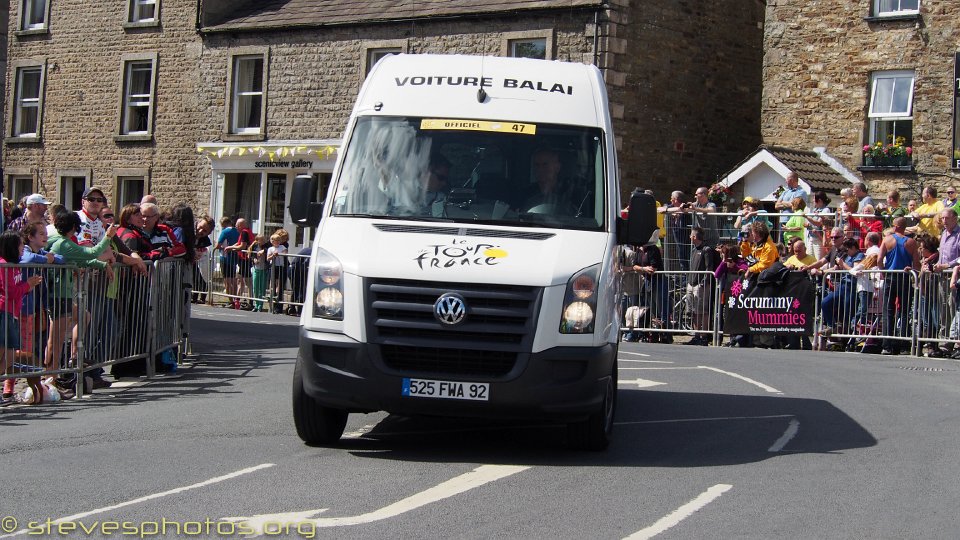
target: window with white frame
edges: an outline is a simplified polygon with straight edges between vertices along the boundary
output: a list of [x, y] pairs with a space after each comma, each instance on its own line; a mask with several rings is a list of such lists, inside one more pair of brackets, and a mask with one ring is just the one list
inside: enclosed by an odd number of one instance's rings
[[21, 25], [20, 29], [25, 31], [34, 30], [44, 30], [48, 27], [47, 20], [48, 7], [47, 4], [48, 0], [23, 0], [21, 4]]
[[509, 41], [509, 56], [514, 57], [542, 59], [547, 59], [547, 42], [546, 38], [533, 38], [531, 39], [514, 39]]
[[869, 112], [869, 143], [895, 144], [900, 143], [906, 146], [912, 146], [912, 105], [915, 74], [911, 71], [885, 71], [872, 74], [871, 94]]
[[83, 192], [87, 186], [87, 176], [60, 176], [59, 201], [69, 210], [77, 210], [81, 209], [81, 201]]
[[890, 16], [918, 14], [920, 0], [874, 0], [874, 12], [876, 16]]
[[29, 66], [17, 68], [13, 118], [11, 135], [15, 137], [38, 137], [40, 127], [43, 66]]
[[403, 52], [401, 47], [384, 47], [382, 48], [372, 48], [367, 50], [367, 65], [366, 74], [368, 74], [379, 60], [387, 56], [398, 54]]
[[154, 84], [154, 60], [133, 60], [125, 62], [124, 74], [123, 98], [120, 135], [149, 135], [152, 130], [153, 94]]
[[33, 187], [33, 178], [30, 176], [11, 176], [7, 188], [6, 196], [13, 201], [18, 201], [34, 192]]
[[133, 23], [148, 23], [156, 21], [158, 0], [130, 0], [128, 22]]
[[117, 179], [117, 197], [116, 206], [121, 209], [125, 204], [139, 203], [146, 193], [145, 186], [145, 178], [142, 176], [119, 176]]
[[233, 75], [231, 132], [239, 134], [253, 134], [260, 133], [262, 129], [264, 97], [264, 55], [245, 55], [233, 57]]

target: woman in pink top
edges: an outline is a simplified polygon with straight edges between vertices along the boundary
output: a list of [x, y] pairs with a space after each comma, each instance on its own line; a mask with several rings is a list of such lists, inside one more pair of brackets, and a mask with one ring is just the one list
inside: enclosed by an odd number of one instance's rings
[[[42, 281], [42, 277], [38, 275], [32, 276], [23, 282], [21, 269], [11, 266], [2, 266], [0, 270], [0, 373], [4, 373], [8, 365], [12, 364], [15, 357], [16, 350], [20, 348], [20, 329], [18, 319], [23, 298], [28, 292]], [[0, 264], [15, 264], [19, 262], [24, 247], [19, 231], [8, 230], [0, 234]], [[0, 406], [10, 404], [12, 400], [0, 401]]]

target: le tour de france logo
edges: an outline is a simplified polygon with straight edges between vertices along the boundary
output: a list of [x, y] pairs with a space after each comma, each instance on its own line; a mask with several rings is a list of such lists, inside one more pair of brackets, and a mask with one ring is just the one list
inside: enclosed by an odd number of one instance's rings
[[453, 239], [450, 243], [430, 245], [422, 249], [414, 259], [421, 270], [428, 268], [438, 268], [442, 269], [451, 268], [495, 266], [508, 256], [507, 251], [497, 245], [486, 243], [472, 243], [468, 240]]

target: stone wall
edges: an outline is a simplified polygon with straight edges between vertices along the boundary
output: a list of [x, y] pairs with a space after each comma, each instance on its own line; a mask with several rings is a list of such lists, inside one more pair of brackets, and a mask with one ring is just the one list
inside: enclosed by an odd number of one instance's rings
[[763, 138], [765, 143], [804, 149], [822, 146], [852, 171], [862, 164], [862, 146], [867, 143], [871, 72], [902, 69], [915, 71], [913, 126], [914, 172], [881, 172], [865, 171], [859, 173], [875, 194], [892, 187], [911, 190], [921, 185], [947, 186], [959, 179], [950, 162], [952, 155], [954, 58], [960, 39], [960, 26], [955, 15], [960, 11], [960, 1], [921, 2], [920, 18], [897, 21], [869, 21], [871, 0], [840, 2], [818, 0], [768, 0], [764, 46]]
[[[39, 59], [47, 62], [42, 130], [42, 142], [25, 144], [6, 142], [4, 150], [5, 171], [33, 171], [38, 180], [38, 191], [56, 198], [57, 170], [92, 170], [92, 183], [104, 188], [111, 198], [115, 171], [126, 168], [149, 168], [151, 180], [149, 190], [168, 203], [185, 200], [204, 209], [208, 205], [211, 187], [206, 160], [196, 154], [192, 146], [199, 140], [198, 89], [201, 48], [195, 26], [196, 0], [162, 0], [160, 27], [124, 30], [128, 2], [51, 2], [49, 33], [33, 36], [16, 36], [11, 32], [9, 52], [10, 60]], [[122, 71], [121, 55], [142, 52], [158, 53], [153, 141], [143, 142], [116, 142], [113, 137], [119, 131]], [[12, 26], [18, 19], [19, 2], [12, 2], [10, 16]], [[7, 89], [11, 88], [13, 73], [7, 70]]]
[[[42, 193], [55, 196], [58, 170], [92, 170], [93, 182], [111, 192], [116, 171], [123, 168], [150, 168], [151, 190], [163, 204], [185, 201], [205, 210], [211, 194], [209, 163], [195, 151], [195, 143], [223, 140], [229, 54], [241, 47], [270, 48], [266, 128], [266, 140], [302, 140], [340, 137], [364, 74], [366, 46], [383, 41], [403, 41], [410, 53], [456, 53], [500, 55], [505, 35], [551, 32], [555, 59], [589, 63], [596, 59], [607, 80], [625, 195], [635, 186], [652, 187], [659, 194], [712, 182], [760, 144], [759, 126], [762, 7], [761, 0], [718, 0], [709, 4], [691, 0], [655, 4], [616, 0], [596, 18], [593, 10], [575, 9], [523, 12], [508, 15], [421, 20], [385, 24], [255, 32], [197, 33], [197, 0], [162, 0], [160, 27], [124, 30], [127, 2], [53, 2], [49, 33], [38, 36], [14, 36], [9, 39], [11, 59], [43, 59], [48, 62], [41, 143], [6, 143], [4, 161], [7, 171], [34, 171]], [[116, 141], [120, 110], [123, 53], [156, 52], [158, 59], [154, 138], [144, 142]], [[18, 5], [13, 6], [10, 20], [16, 22]]]
[[717, 0], [710, 2], [678, 0], [669, 2], [631, 2], [629, 8], [616, 8], [611, 31], [622, 44], [610, 48], [615, 52], [612, 69], [621, 76], [608, 79], [612, 102], [623, 103], [622, 120], [616, 125], [617, 133], [623, 140], [619, 155], [625, 193], [637, 186], [654, 189], [658, 198], [666, 202], [670, 191], [677, 189], [692, 193], [695, 186], [712, 183], [755, 149], [761, 142], [759, 120], [760, 116], [763, 0]]

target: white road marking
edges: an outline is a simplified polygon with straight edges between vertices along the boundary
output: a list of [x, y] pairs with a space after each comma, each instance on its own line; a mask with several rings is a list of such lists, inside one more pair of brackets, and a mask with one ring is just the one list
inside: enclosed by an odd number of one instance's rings
[[352, 439], [361, 437], [372, 430], [379, 422], [371, 424], [368, 424], [354, 431], [345, 433], [340, 437], [343, 438]]
[[698, 366], [698, 368], [710, 370], [730, 376], [741, 380], [759, 387], [764, 390], [771, 393], [782, 394], [782, 392], [774, 388], [754, 380], [738, 374], [707, 366]]
[[[55, 524], [60, 523], [76, 521], [89, 516], [106, 512], [160, 498], [211, 485], [274, 466], [276, 464], [268, 463], [263, 464], [233, 472], [228, 474], [190, 485], [146, 496], [109, 506], [56, 519], [51, 522]], [[35, 529], [22, 529], [10, 534], [0, 536], [0, 539], [18, 536]]]
[[767, 450], [770, 452], [780, 452], [785, 446], [788, 443], [797, 435], [799, 428], [799, 421], [795, 419], [792, 419], [783, 435]]
[[671, 361], [651, 360], [644, 360], [628, 359], [624, 359], [620, 358], [619, 361], [622, 362], [643, 363], [666, 364], [672, 364], [675, 363]]
[[666, 383], [638, 378], [634, 380], [619, 380], [617, 385], [635, 385], [639, 388], [644, 388], [657, 386], [666, 384]]
[[654, 424], [679, 423], [714, 421], [747, 420], [767, 419], [790, 418], [794, 418], [794, 415], [762, 415], [760, 416], [717, 417], [707, 418], [672, 419], [639, 421], [635, 421], [615, 422], [615, 425], [631, 425]]
[[618, 369], [625, 370], [694, 370], [701, 369], [701, 367], [695, 367], [691, 366], [685, 367], [681, 367], [621, 367]]
[[624, 354], [638, 356], [647, 357], [651, 356], [648, 354], [640, 353], [625, 351], [619, 351], [620, 354]]
[[717, 484], [707, 490], [696, 498], [659, 520], [649, 527], [643, 529], [625, 538], [625, 540], [642, 540], [651, 538], [667, 530], [676, 525], [713, 501], [732, 488], [732, 485], [724, 484]]
[[518, 473], [530, 468], [529, 466], [482, 465], [469, 472], [377, 510], [354, 516], [323, 518], [313, 517], [329, 510], [325, 508], [298, 512], [256, 515], [249, 517], [223, 517], [223, 521], [243, 522], [256, 531], [256, 536], [264, 534], [263, 527], [268, 524], [312, 523], [316, 527], [333, 527], [365, 524], [390, 518], [473, 489], [483, 485]]

